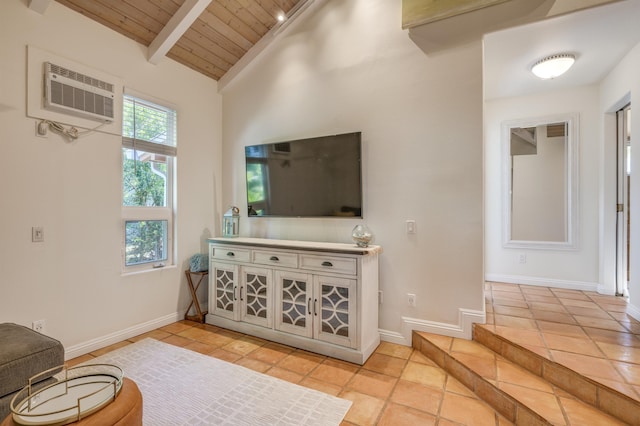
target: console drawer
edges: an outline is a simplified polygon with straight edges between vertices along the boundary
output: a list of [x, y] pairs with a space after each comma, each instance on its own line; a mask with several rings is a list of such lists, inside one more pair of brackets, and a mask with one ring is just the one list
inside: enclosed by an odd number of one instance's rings
[[293, 253], [277, 252], [267, 251], [253, 250], [253, 263], [265, 265], [275, 265], [292, 268], [298, 268], [298, 258], [297, 254]]
[[310, 255], [302, 254], [300, 257], [300, 268], [317, 271], [323, 271], [339, 273], [353, 275], [357, 275], [357, 270], [356, 259], [352, 258]]
[[210, 252], [210, 259], [241, 262], [249, 262], [250, 258], [250, 250], [240, 249], [233, 247], [224, 247], [212, 246]]

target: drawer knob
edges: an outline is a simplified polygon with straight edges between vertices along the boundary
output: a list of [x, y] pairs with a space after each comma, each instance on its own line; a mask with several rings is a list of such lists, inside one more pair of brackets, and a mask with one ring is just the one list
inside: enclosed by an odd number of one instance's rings
[[232, 257], [236, 256], [235, 255], [235, 253], [233, 252], [227, 252], [227, 256]]
[[271, 256], [269, 260], [272, 261], [276, 262], [280, 260], [279, 259], [277, 256]]
[[327, 267], [333, 267], [333, 264], [332, 263], [328, 261], [323, 261], [321, 265]]

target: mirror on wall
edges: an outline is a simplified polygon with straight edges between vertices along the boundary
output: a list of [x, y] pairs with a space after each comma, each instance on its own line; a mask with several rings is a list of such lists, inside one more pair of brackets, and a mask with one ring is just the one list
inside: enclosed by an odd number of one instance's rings
[[576, 248], [577, 168], [577, 114], [566, 114], [539, 118], [507, 121], [502, 124], [503, 176], [503, 234], [505, 247], [527, 248], [572, 249]]

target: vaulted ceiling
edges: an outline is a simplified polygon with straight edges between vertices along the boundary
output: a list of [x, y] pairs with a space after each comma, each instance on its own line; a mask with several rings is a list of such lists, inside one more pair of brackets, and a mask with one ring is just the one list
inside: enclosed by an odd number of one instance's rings
[[[57, 2], [74, 10], [150, 48], [149, 59], [152, 63], [164, 55], [215, 80], [219, 80], [251, 49], [268, 33], [294, 14], [308, 0], [56, 0]], [[279, 15], [283, 21], [278, 20]]]
[[[148, 47], [148, 61], [156, 63], [166, 56], [219, 82], [219, 89], [223, 87], [274, 38], [269, 36], [277, 33], [305, 11], [317, 8], [329, 0], [54, 0], [59, 3]], [[598, 75], [589, 80], [577, 78], [571, 80], [587, 83], [602, 76], [638, 39], [637, 0], [536, 0], [545, 13], [528, 19], [520, 18], [520, 24], [530, 21], [539, 22], [485, 35], [486, 94], [488, 98], [506, 96], [505, 90], [511, 86], [543, 84], [529, 76], [527, 62], [556, 50], [577, 52], [581, 55], [573, 73], [577, 75], [581, 64], [592, 64], [582, 69], [596, 70]], [[500, 4], [519, 4], [530, 8], [532, 0], [467, 0], [447, 3], [436, 0], [403, 0], [404, 12], [412, 10], [407, 4], [453, 9], [452, 15], [472, 16], [472, 20], [482, 20], [478, 16], [458, 10], [463, 3]], [[433, 23], [429, 37], [423, 36], [421, 41], [412, 37], [421, 48], [424, 42], [433, 43], [439, 38], [452, 41], [460, 30], [464, 36], [473, 32], [450, 18], [451, 24], [447, 26], [447, 18]], [[575, 33], [573, 20], [583, 16], [587, 17], [579, 37], [561, 36], [566, 32]], [[30, 7], [41, 12], [51, 0], [29, 0]], [[580, 13], [570, 13], [576, 10], [611, 3], [610, 7], [599, 7]], [[509, 82], [519, 75], [524, 83]], [[540, 28], [540, 32], [528, 33], [528, 28]], [[614, 17], [608, 18], [607, 11], [612, 11]], [[517, 38], [518, 30], [526, 35]], [[543, 83], [548, 87], [559, 82]], [[488, 28], [480, 33], [496, 30]]]

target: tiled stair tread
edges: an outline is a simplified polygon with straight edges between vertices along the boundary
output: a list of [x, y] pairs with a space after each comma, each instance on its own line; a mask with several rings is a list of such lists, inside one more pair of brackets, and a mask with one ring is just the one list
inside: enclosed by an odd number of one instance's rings
[[[576, 338], [566, 334], [568, 330], [564, 329], [564, 334], [542, 333], [538, 331], [504, 327], [498, 327], [488, 324], [474, 324], [474, 330], [485, 330], [492, 334], [514, 343], [544, 358], [565, 366], [601, 385], [619, 392], [635, 400], [640, 404], [640, 386], [631, 384], [637, 382], [640, 360], [640, 344], [634, 341], [624, 342], [619, 341], [619, 335], [607, 336], [610, 331], [604, 330], [594, 330], [590, 332], [605, 333], [596, 342], [584, 337]], [[562, 333], [564, 324], [548, 323], [544, 327], [554, 326]], [[589, 353], [596, 345], [606, 353]], [[545, 346], [552, 342], [551, 349]], [[611, 358], [605, 355], [609, 354]]]
[[414, 332], [414, 346], [440, 366], [459, 380], [509, 420], [517, 424], [592, 425], [623, 425], [627, 423], [601, 411], [507, 359], [478, 342], [421, 332]]
[[474, 329], [486, 328], [493, 333], [524, 348], [590, 379], [603, 389], [613, 390], [640, 403], [640, 322], [630, 314], [627, 300], [622, 297], [600, 294], [592, 291], [572, 290], [541, 286], [490, 282], [485, 282], [486, 325], [475, 324]]
[[[581, 400], [605, 412], [623, 420], [630, 424], [640, 424], [640, 403], [637, 399], [634, 390], [620, 389], [620, 382], [609, 383], [605, 380], [588, 375], [582, 370], [584, 366], [579, 363], [553, 360], [536, 352], [532, 352], [529, 348], [514, 342], [494, 332], [490, 328], [477, 324], [474, 327], [474, 340], [482, 344], [558, 387], [572, 394]], [[566, 354], [573, 361], [581, 355]], [[591, 365], [591, 369], [605, 368], [600, 364], [596, 366]], [[577, 364], [576, 371], [568, 366], [572, 364]]]

